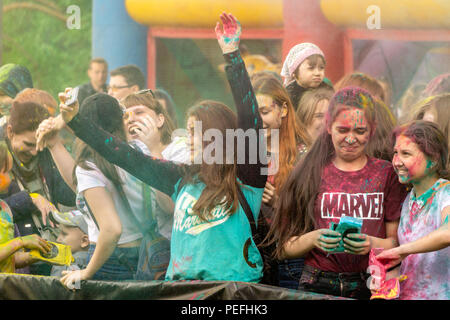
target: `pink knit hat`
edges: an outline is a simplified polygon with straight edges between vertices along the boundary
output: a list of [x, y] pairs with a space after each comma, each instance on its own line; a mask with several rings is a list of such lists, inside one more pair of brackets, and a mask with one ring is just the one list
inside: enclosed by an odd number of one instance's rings
[[315, 54], [319, 54], [325, 59], [324, 53], [322, 51], [319, 47], [312, 43], [301, 43], [293, 47], [289, 52], [284, 62], [283, 67], [281, 72], [281, 76], [284, 77], [284, 85], [286, 86], [295, 80], [293, 75], [295, 71], [302, 62], [309, 57]]

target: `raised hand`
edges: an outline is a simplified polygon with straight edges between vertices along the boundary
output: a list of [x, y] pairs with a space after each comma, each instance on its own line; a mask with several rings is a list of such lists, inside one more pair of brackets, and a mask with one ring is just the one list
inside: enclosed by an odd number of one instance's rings
[[266, 182], [265, 188], [263, 193], [262, 202], [267, 204], [271, 206], [274, 204], [277, 198], [276, 191], [275, 187], [269, 182]]
[[66, 88], [64, 93], [59, 93], [58, 95], [60, 102], [61, 102], [59, 106], [60, 108], [62, 119], [63, 119], [65, 123], [70, 122], [73, 118], [77, 114], [79, 110], [79, 106], [78, 101], [69, 106], [68, 107], [65, 103], [68, 98], [68, 95], [72, 88]]
[[220, 24], [221, 23], [217, 22], [215, 29], [216, 36], [223, 53], [224, 54], [232, 52], [238, 50], [241, 33], [241, 26], [239, 22], [232, 14], [228, 14], [224, 12], [220, 15], [221, 21], [224, 29], [220, 28]]
[[139, 140], [143, 142], [149, 148], [150, 152], [154, 146], [159, 144], [160, 138], [157, 123], [148, 115], [146, 115], [132, 123], [132, 127], [137, 135]]
[[58, 118], [51, 117], [41, 122], [36, 132], [36, 138], [37, 140], [36, 145], [36, 149], [38, 152], [43, 150], [46, 146], [50, 148], [58, 141], [58, 134], [59, 130], [61, 130], [64, 125], [64, 121], [58, 121]]

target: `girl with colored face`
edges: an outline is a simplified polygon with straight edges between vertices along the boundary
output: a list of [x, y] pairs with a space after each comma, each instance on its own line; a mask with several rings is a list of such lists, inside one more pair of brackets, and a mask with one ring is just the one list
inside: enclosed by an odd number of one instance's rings
[[437, 179], [437, 173], [432, 169], [435, 167], [436, 163], [422, 152], [419, 147], [411, 138], [401, 135], [396, 138], [394, 149], [394, 156], [392, 162], [401, 183], [405, 184], [409, 183], [420, 189], [420, 186], [424, 185], [424, 188], [430, 187], [427, 183], [432, 185]]
[[[276, 253], [279, 259], [305, 257], [305, 264], [298, 289], [314, 292], [367, 300], [371, 294], [366, 284], [368, 261], [368, 255], [372, 248], [393, 248], [397, 242], [397, 229], [401, 204], [407, 191], [400, 185], [390, 162], [367, 156], [365, 149], [376, 127], [373, 99], [367, 91], [356, 87], [348, 87], [338, 91], [331, 99], [325, 118], [325, 127], [302, 161], [295, 167], [282, 189], [268, 237], [270, 243], [278, 243]], [[352, 232], [344, 235], [330, 228], [330, 222], [338, 223], [343, 216], [362, 219], [361, 233]], [[334, 254], [341, 240], [345, 253]]]
[[386, 267], [391, 268], [400, 264], [399, 273], [407, 276], [407, 280], [400, 283], [400, 299], [411, 299], [450, 300], [450, 294], [448, 287], [450, 280], [450, 230], [448, 222], [450, 214], [450, 185], [448, 168], [448, 149], [445, 137], [436, 124], [426, 121], [413, 121], [402, 126], [393, 133], [395, 141], [393, 163], [396, 172], [401, 183], [412, 185], [412, 189], [403, 204], [398, 232], [399, 246], [382, 252], [377, 259], [386, 261]]
[[345, 164], [351, 166], [358, 166], [359, 163], [365, 162], [366, 158], [365, 149], [371, 134], [371, 127], [366, 118], [364, 111], [358, 108], [346, 106], [344, 106], [341, 112], [340, 111], [331, 126], [327, 128], [328, 132], [331, 136], [335, 152], [335, 157], [334, 161], [336, 165]]

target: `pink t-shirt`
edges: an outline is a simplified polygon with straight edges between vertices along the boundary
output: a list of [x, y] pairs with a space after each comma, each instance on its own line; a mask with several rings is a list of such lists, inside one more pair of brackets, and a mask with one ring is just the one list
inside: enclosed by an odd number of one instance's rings
[[[343, 215], [364, 219], [361, 233], [381, 238], [386, 238], [385, 222], [399, 220], [402, 203], [407, 193], [406, 187], [399, 183], [397, 176], [390, 162], [374, 158], [369, 158], [366, 165], [361, 170], [349, 172], [339, 170], [331, 163], [325, 167], [322, 176], [322, 180], [315, 203], [315, 220], [317, 224], [317, 229], [328, 228], [332, 221], [338, 222], [339, 218]], [[327, 256], [327, 252], [314, 248], [306, 257], [305, 264], [324, 271], [339, 272], [366, 272], [369, 255], [356, 255], [344, 253], [334, 253]]]

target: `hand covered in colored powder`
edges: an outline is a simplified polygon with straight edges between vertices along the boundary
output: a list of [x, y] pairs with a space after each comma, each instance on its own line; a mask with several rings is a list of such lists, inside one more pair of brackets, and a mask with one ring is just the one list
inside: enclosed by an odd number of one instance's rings
[[220, 16], [223, 27], [223, 31], [220, 27], [220, 23], [217, 22], [215, 29], [216, 36], [223, 53], [226, 54], [238, 50], [241, 32], [241, 26], [239, 22], [232, 14], [228, 14], [224, 12]]
[[370, 237], [365, 234], [350, 233], [343, 239], [344, 243], [345, 252], [348, 253], [358, 255], [365, 255], [369, 253], [371, 249], [372, 245], [371, 244]]
[[315, 247], [322, 250], [326, 252], [331, 252], [340, 245], [339, 244], [339, 243], [341, 239], [341, 234], [335, 231], [328, 229], [319, 229], [312, 232], [312, 236], [313, 236], [312, 240]]
[[395, 248], [383, 251], [379, 254], [376, 257], [376, 259], [383, 262], [387, 269], [391, 268], [399, 264], [402, 260], [406, 258], [407, 254], [402, 254], [401, 251], [400, 247]]
[[385, 300], [397, 299], [400, 295], [400, 283], [408, 278], [404, 275], [400, 275], [399, 270], [395, 270], [388, 272], [389, 264], [386, 264], [387, 260], [378, 258], [384, 253], [391, 250], [382, 251], [385, 249], [379, 248], [375, 248], [370, 251], [369, 258], [369, 266], [367, 272], [372, 276], [367, 280], [367, 284], [372, 293], [371, 299], [387, 299]]
[[40, 251], [41, 253], [46, 254], [50, 251], [51, 247], [46, 240], [35, 234], [31, 235], [20, 237], [20, 239], [22, 243], [23, 248], [29, 249], [31, 250], [35, 249]]

